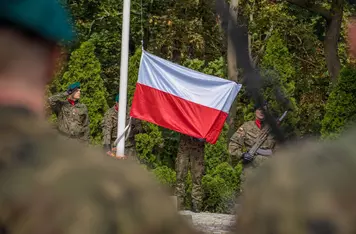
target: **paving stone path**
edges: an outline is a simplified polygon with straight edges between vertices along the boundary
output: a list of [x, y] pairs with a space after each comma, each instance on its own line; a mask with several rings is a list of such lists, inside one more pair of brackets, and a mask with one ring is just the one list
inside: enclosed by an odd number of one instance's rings
[[233, 215], [222, 214], [210, 213], [196, 213], [189, 211], [180, 211], [180, 215], [181, 214], [185, 216], [189, 219], [190, 214], [191, 216], [194, 227], [208, 234], [224, 234], [228, 233], [233, 230], [233, 226], [235, 221], [235, 216]]

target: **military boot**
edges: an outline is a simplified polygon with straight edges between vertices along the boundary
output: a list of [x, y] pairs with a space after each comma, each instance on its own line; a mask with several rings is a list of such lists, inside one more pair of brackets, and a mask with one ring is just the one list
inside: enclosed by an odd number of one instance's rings
[[178, 211], [183, 210], [184, 210], [185, 206], [184, 208], [184, 197], [177, 196], [177, 209]]
[[199, 202], [193, 201], [192, 202], [192, 211], [195, 213], [200, 213], [201, 211], [201, 206]]

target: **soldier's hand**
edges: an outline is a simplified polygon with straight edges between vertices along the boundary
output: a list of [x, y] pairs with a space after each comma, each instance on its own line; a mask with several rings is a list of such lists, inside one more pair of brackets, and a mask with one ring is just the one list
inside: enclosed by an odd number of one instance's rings
[[116, 147], [111, 150], [112, 151], [107, 152], [108, 155], [112, 157], [114, 157], [120, 159], [127, 159], [127, 157], [125, 156], [117, 156], [116, 154], [116, 150], [117, 148]]
[[251, 163], [249, 162], [253, 161], [253, 157], [250, 153], [246, 152], [242, 154], [242, 159], [244, 164]]
[[117, 155], [113, 156], [119, 159], [127, 159], [127, 156], [115, 156]]

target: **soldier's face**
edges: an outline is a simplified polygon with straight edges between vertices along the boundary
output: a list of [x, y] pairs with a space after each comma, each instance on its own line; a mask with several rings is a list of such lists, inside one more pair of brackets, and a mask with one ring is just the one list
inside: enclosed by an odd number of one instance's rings
[[80, 96], [81, 92], [79, 88], [74, 94], [73, 92], [73, 99], [75, 100], [79, 100], [80, 98]]
[[255, 112], [256, 118], [260, 120], [263, 120], [265, 116], [264, 115], [262, 109], [257, 109]]

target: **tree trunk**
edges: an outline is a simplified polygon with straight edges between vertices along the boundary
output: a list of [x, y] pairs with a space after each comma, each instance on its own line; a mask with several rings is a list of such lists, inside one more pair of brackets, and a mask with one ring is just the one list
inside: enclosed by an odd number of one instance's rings
[[331, 8], [331, 19], [326, 20], [326, 26], [327, 26], [325, 39], [324, 40], [324, 51], [328, 70], [333, 83], [335, 84], [337, 81], [341, 65], [340, 60], [338, 53], [338, 42], [340, 37], [340, 33], [343, 14], [343, 0], [333, 0]]
[[332, 0], [331, 6], [330, 10], [317, 3], [313, 3], [307, 0], [285, 0], [290, 3], [301, 7], [310, 11], [318, 14], [323, 17], [326, 21], [326, 29], [324, 43], [324, 52], [328, 71], [330, 75], [332, 82], [335, 84], [337, 81], [341, 65], [340, 64], [340, 60], [338, 54], [338, 42], [340, 37], [340, 33], [343, 15], [344, 0]]
[[202, 17], [200, 18], [203, 28], [203, 34], [202, 34], [204, 42], [203, 60], [205, 61], [205, 65], [209, 64], [208, 63], [208, 62], [213, 61], [216, 57], [216, 50], [214, 47], [216, 46], [212, 43], [215, 42], [215, 37], [217, 36], [212, 37], [212, 35], [216, 35], [215, 29], [214, 29], [217, 22], [216, 21], [212, 16], [214, 14], [213, 1], [209, 0], [200, 0], [199, 11], [199, 15]]
[[[228, 42], [227, 51], [228, 73], [228, 79], [232, 81], [238, 82], [238, 75], [239, 75], [238, 71], [236, 58], [235, 49], [231, 40], [229, 36], [227, 38]], [[227, 121], [229, 128], [227, 135], [227, 138], [228, 144], [230, 139], [236, 130], [235, 125], [237, 114], [237, 99], [235, 99], [231, 107]], [[238, 8], [238, 0], [232, 0], [231, 3], [230, 7], [230, 11], [235, 18], [234, 17], [235, 22], [237, 20]], [[228, 28], [233, 27], [233, 22], [228, 22]]]

